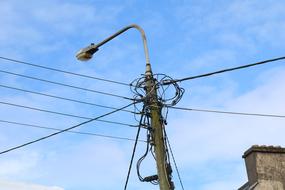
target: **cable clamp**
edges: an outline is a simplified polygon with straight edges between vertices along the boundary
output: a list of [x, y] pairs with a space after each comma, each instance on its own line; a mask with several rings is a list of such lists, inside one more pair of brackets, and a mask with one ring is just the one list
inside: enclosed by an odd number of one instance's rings
[[148, 176], [143, 179], [143, 182], [147, 182], [156, 181], [158, 180], [158, 175], [151, 175], [153, 176]]

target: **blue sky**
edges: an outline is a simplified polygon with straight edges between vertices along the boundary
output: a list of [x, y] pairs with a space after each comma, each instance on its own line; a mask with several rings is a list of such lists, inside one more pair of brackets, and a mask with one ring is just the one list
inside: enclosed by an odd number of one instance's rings
[[[284, 56], [285, 3], [281, 1], [266, 0], [262, 1], [255, 0], [247, 1], [236, 0], [228, 1], [191, 0], [143, 1], [58, 1], [20, 1], [0, 1], [0, 56], [11, 58], [70, 71], [129, 83], [144, 73], [145, 64], [141, 38], [137, 31], [131, 30], [102, 47], [90, 62], [83, 63], [75, 60], [75, 53], [81, 48], [93, 42], [98, 42], [127, 25], [135, 23], [141, 26], [146, 31], [150, 54], [150, 59], [154, 73], [164, 73], [174, 78], [180, 78], [277, 57]], [[186, 190], [222, 190], [237, 189], [247, 180], [244, 162], [241, 156], [246, 149], [255, 144], [276, 145], [284, 146], [284, 119], [227, 115], [169, 110], [167, 130], [182, 178]], [[131, 153], [133, 142], [72, 134], [63, 134], [35, 144], [0, 156], [0, 181], [7, 181], [55, 186], [65, 190], [92, 189], [114, 190], [123, 188]], [[285, 115], [283, 96], [285, 92], [283, 82], [285, 78], [284, 60], [257, 67], [186, 82], [180, 84], [186, 91], [178, 106], [203, 109], [274, 114]], [[0, 84], [101, 104], [118, 107], [126, 105], [128, 101], [44, 83], [0, 73]], [[108, 112], [109, 110], [54, 99], [1, 88], [1, 102], [7, 102], [78, 115], [93, 117]], [[132, 96], [128, 87], [91, 80], [22, 65], [0, 60], [0, 69], [17, 73], [75, 85], [86, 88], [119, 94], [128, 97]], [[85, 120], [37, 112], [0, 104], [0, 119], [64, 129]], [[51, 131], [0, 123], [0, 151], [51, 133]], [[127, 127], [95, 122], [78, 128], [79, 131], [134, 138], [137, 130]], [[129, 184], [129, 189], [158, 189], [158, 187], [139, 182], [134, 167]], [[121, 112], [105, 118], [107, 119], [136, 125], [133, 115]], [[155, 166], [151, 158], [143, 166], [143, 173], [151, 175], [155, 172]], [[136, 160], [144, 151], [144, 144], [140, 143]], [[175, 172], [174, 179], [177, 189], [181, 189]]]

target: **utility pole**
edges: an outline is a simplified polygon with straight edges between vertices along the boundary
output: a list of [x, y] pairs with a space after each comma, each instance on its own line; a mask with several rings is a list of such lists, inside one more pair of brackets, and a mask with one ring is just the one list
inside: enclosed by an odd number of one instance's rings
[[146, 85], [146, 89], [145, 106], [150, 108], [151, 121], [152, 139], [153, 139], [157, 170], [158, 175], [158, 179], [160, 190], [172, 190], [172, 187], [169, 176], [168, 167], [166, 161], [166, 150], [163, 129], [161, 111], [161, 106], [158, 101], [157, 94], [157, 87], [155, 84], [155, 80], [153, 76], [149, 59], [149, 55], [145, 33], [143, 29], [139, 26], [134, 24], [126, 27], [120, 30], [96, 45], [94, 44], [82, 49], [78, 52], [76, 56], [78, 60], [85, 61], [91, 59], [94, 53], [100, 49], [98, 48], [111, 40], [129, 29], [134, 28], [138, 30], [141, 34], [143, 42], [146, 62], [145, 81]]
[[171, 190], [171, 184], [170, 186], [169, 176], [166, 164], [166, 153], [164, 136], [163, 131], [163, 127], [161, 119], [162, 118], [161, 113], [161, 107], [158, 101], [157, 94], [157, 89], [153, 75], [150, 68], [149, 73], [147, 70], [146, 73], [146, 92], [147, 96], [146, 107], [150, 107], [151, 117], [151, 128], [153, 136], [152, 137], [154, 145], [154, 149], [156, 158], [157, 171], [158, 175], [160, 190]]

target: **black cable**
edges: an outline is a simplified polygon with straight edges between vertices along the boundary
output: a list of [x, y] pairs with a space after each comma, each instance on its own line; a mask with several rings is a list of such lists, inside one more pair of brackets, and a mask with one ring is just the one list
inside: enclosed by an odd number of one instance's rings
[[27, 62], [17, 60], [5, 57], [0, 56], [0, 59], [5, 60], [16, 63], [27, 65], [40, 68], [49, 70], [59, 72], [66, 74], [73, 75], [73, 76], [77, 76], [85, 78], [93, 79], [102, 81], [112, 83], [128, 86], [130, 86], [131, 85], [123, 82], [120, 82], [108, 79], [98, 78], [100, 77], [95, 77], [87, 75], [76, 73], [70, 71], [62, 70], [50, 67], [34, 64]]
[[[126, 180], [124, 188], [124, 190], [128, 189], [127, 188], [128, 183], [129, 179], [132, 166], [135, 154], [136, 149], [139, 136], [141, 128], [143, 117], [144, 115], [142, 114], [140, 119], [139, 126], [137, 132], [135, 143], [133, 149], [131, 158], [128, 171]], [[145, 110], [145, 107], [143, 107], [142, 112], [143, 114]]]
[[[135, 141], [135, 139], [123, 137], [107, 135], [95, 133], [85, 132], [75, 131], [71, 130], [66, 132], [71, 133], [83, 135], [95, 136], [105, 138], [117, 139], [122, 140]], [[57, 128], [47, 127], [38, 125], [23, 123], [13, 121], [1, 120], [0, 118], [0, 122], [2, 123], [6, 123], [16, 125], [29, 127], [41, 129], [52, 130], [56, 131], [60, 131], [62, 129]], [[142, 140], [141, 140], [137, 140], [141, 142], [147, 142]]]
[[187, 111], [205, 112], [213, 113], [226, 114], [239, 115], [250, 116], [267, 117], [281, 118], [285, 118], [285, 115], [266, 114], [254, 113], [235, 112], [227, 111], [210, 110], [206, 109], [199, 109], [187, 108], [177, 107], [173, 107], [169, 106], [168, 108], [180, 110]]
[[[59, 99], [72, 102], [88, 105], [104, 108], [113, 109], [113, 110], [118, 109], [115, 107], [107, 106], [84, 101], [73, 99], [60, 96], [57, 96], [49, 94], [33, 91], [20, 88], [18, 88], [10, 86], [0, 84], [0, 87], [20, 91], [27, 93], [39, 95], [48, 97], [52, 98]], [[125, 110], [125, 109], [121, 111], [132, 113], [135, 114], [139, 114], [137, 113], [129, 110]]]
[[[136, 166], [137, 171], [137, 175], [140, 181], [142, 182], [146, 182], [145, 177], [142, 177], [142, 176], [140, 172], [140, 167], [143, 161], [147, 156], [149, 152], [151, 146], [153, 146], [151, 142], [150, 141], [151, 134], [149, 133], [151, 133], [150, 128], [149, 116], [146, 115], [143, 122], [143, 126], [144, 124], [146, 129], [147, 127], [147, 141], [146, 141], [147, 143], [146, 148], [144, 153], [138, 160]], [[151, 181], [148, 181], [152, 183], [153, 183], [152, 179]]]
[[177, 173], [180, 183], [182, 190], [184, 190], [183, 182], [182, 181], [179, 170], [178, 171], [178, 167], [173, 153], [169, 140], [167, 134], [165, 133], [166, 140], [171, 154], [175, 167]]
[[[17, 104], [12, 103], [8, 102], [4, 102], [0, 101], [0, 104], [11, 106], [23, 108], [35, 111], [43, 112], [52, 114], [59, 115], [63, 116], [76, 118], [88, 120], [92, 119], [91, 117], [81, 116], [71, 114], [60, 112], [53, 111], [44, 109], [40, 109], [40, 108], [33, 107]], [[97, 119], [96, 121], [107, 123], [115, 124], [120, 125], [131, 127], [138, 127], [137, 125], [127, 124], [124, 123], [111, 121], [107, 120]]]
[[128, 107], [138, 102], [134, 102], [132, 103], [131, 103], [118, 109], [107, 113], [91, 119], [86, 121], [73, 126], [59, 131], [46, 136], [40, 138], [23, 144], [16, 146], [0, 152], [0, 155], [3, 154], [7, 153], [14, 150], [21, 148], [34, 143], [41, 141], [56, 135], [69, 131], [83, 125], [99, 119], [112, 114]]
[[75, 89], [91, 92], [100, 94], [105, 95], [111, 96], [119, 98], [127, 99], [128, 100], [132, 100], [133, 102], [133, 99], [124, 96], [113, 94], [114, 93], [109, 93], [95, 90], [87, 88], [80, 87], [68, 84], [52, 81], [40, 78], [30, 76], [16, 73], [8, 71], [2, 70], [0, 70], [0, 72], [7, 74], [21, 77], [30, 79], [35, 80], [52, 84], [58, 85]]
[[204, 74], [188, 77], [180, 79], [171, 80], [167, 80], [163, 83], [164, 85], [173, 83], [178, 82], [200, 78], [207, 77], [209, 76], [218, 74], [231, 71], [242, 69], [259, 65], [267, 63], [281, 60], [285, 59], [285, 57], [279, 57], [277, 58], [271, 59], [259, 62], [258, 62], [251, 64], [244, 65], [236, 67], [225, 69], [217, 71]]

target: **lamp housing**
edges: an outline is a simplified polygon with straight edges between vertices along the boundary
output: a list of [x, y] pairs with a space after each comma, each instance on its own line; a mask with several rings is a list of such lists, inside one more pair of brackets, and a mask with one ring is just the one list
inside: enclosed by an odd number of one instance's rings
[[98, 51], [99, 50], [98, 46], [92, 43], [92, 44], [86, 47], [79, 50], [76, 54], [76, 58], [81, 61], [87, 61], [91, 59], [94, 53]]

